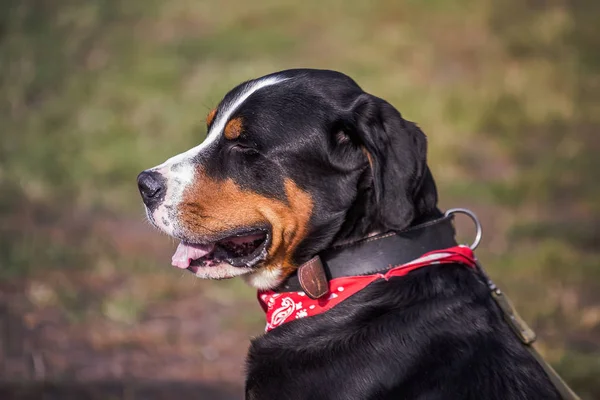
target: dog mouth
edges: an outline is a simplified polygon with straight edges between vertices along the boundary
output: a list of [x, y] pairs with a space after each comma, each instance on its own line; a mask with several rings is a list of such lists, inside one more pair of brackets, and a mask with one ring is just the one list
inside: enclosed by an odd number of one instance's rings
[[205, 243], [193, 243], [181, 241], [172, 257], [172, 265], [182, 269], [187, 269], [195, 273], [201, 268], [208, 268], [220, 266], [226, 264], [240, 268], [253, 268], [266, 259], [268, 246], [270, 241], [270, 236], [268, 232], [264, 230], [256, 230], [226, 237], [217, 241]]

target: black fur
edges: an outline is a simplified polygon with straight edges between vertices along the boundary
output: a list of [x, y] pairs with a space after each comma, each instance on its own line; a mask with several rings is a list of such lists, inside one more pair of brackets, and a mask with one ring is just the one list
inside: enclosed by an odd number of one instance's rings
[[[275, 399], [297, 400], [406, 399], [434, 400], [463, 399], [559, 399], [558, 395], [542, 369], [510, 330], [480, 277], [474, 271], [459, 265], [444, 265], [418, 270], [404, 277], [377, 281], [331, 310], [320, 315], [287, 323], [252, 341], [248, 357], [247, 398], [252, 400]], [[277, 74], [294, 78], [256, 94], [239, 111], [250, 130], [246, 135], [255, 151], [264, 155], [244, 164], [251, 169], [253, 161], [272, 171], [268, 178], [258, 175], [256, 181], [248, 180], [245, 172], [243, 182], [254, 190], [280, 195], [283, 177], [289, 177], [310, 193], [316, 202], [310, 233], [295, 255], [299, 263], [335, 243], [360, 238], [369, 233], [401, 229], [439, 215], [435, 184], [426, 163], [426, 137], [416, 125], [403, 119], [396, 109], [383, 100], [365, 93], [349, 77], [330, 71], [294, 70]]]
[[[286, 323], [252, 342], [248, 357], [247, 399], [321, 400], [414, 399], [425, 400], [470, 399], [526, 400], [559, 398], [542, 369], [510, 330], [481, 279], [473, 270], [459, 265], [445, 265], [420, 269], [403, 277], [377, 281], [332, 309], [319, 315]], [[426, 161], [426, 137], [414, 123], [404, 120], [398, 111], [387, 102], [364, 92], [351, 78], [337, 72], [317, 70], [288, 70], [273, 75], [287, 80], [254, 92], [231, 116], [244, 122], [241, 137], [231, 140], [221, 137], [196, 160], [207, 174], [219, 179], [232, 179], [243, 188], [285, 201], [284, 182], [289, 179], [309, 194], [314, 204], [307, 235], [292, 256], [298, 266], [329, 246], [363, 238], [370, 234], [402, 229], [438, 216], [436, 187]], [[239, 86], [226, 95], [217, 112], [236, 98], [248, 83]]]
[[509, 400], [560, 399], [542, 369], [518, 340], [504, 321], [485, 284], [472, 270], [460, 265], [445, 265], [420, 269], [404, 277], [377, 281], [329, 311], [319, 315], [286, 323], [252, 342], [248, 357], [247, 399], [340, 399], [417, 399], [422, 400], [487, 399]]

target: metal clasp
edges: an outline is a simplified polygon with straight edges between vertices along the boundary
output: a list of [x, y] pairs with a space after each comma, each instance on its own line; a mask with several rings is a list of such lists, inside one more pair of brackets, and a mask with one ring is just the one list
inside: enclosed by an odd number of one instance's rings
[[463, 208], [454, 208], [446, 211], [445, 213], [445, 217], [448, 217], [454, 214], [464, 214], [470, 217], [474, 223], [476, 228], [476, 236], [474, 242], [469, 246], [471, 250], [475, 250], [481, 242], [482, 236], [482, 227], [476, 215], [471, 211], [467, 209]]

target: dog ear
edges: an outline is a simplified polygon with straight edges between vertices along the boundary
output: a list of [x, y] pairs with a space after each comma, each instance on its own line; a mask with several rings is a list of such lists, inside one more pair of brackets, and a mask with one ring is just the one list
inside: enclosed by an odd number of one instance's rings
[[353, 135], [363, 146], [370, 163], [373, 176], [373, 188], [379, 221], [384, 229], [401, 230], [409, 226], [414, 219], [435, 209], [437, 202], [437, 194], [433, 178], [427, 166], [427, 140], [425, 134], [413, 123], [402, 118], [400, 113], [390, 104], [384, 100], [368, 94], [363, 94], [353, 103]]

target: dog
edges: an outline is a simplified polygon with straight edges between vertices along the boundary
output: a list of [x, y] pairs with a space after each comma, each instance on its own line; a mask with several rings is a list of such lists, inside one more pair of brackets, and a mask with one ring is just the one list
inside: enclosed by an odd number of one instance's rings
[[[207, 137], [201, 144], [139, 174], [138, 183], [148, 218], [155, 227], [180, 241], [171, 261], [175, 267], [189, 270], [199, 278], [224, 279], [239, 276], [274, 302], [290, 287], [314, 305], [325, 303], [322, 282], [332, 280], [332, 268], [315, 263], [316, 257], [334, 249], [343, 262], [339, 263], [338, 276], [363, 275], [362, 265], [385, 258], [376, 277], [402, 261], [403, 254], [394, 244], [389, 251], [353, 250], [356, 243], [368, 245], [414, 228], [431, 226], [445, 216], [439, 208], [436, 186], [427, 163], [427, 140], [423, 132], [386, 101], [363, 91], [351, 78], [337, 71], [298, 69], [274, 73], [236, 86], [207, 116]], [[540, 365], [511, 330], [489, 292], [484, 278], [474, 269], [453, 261], [411, 270], [406, 274], [374, 280], [325, 311], [282, 323], [252, 341], [247, 360], [246, 399], [418, 399], [422, 400], [473, 399], [557, 399], [561, 397]], [[299, 268], [308, 265], [308, 276], [299, 278]]]

